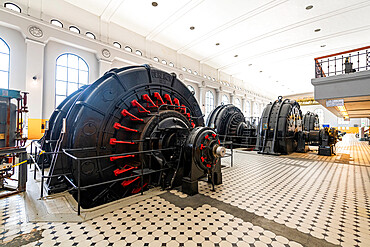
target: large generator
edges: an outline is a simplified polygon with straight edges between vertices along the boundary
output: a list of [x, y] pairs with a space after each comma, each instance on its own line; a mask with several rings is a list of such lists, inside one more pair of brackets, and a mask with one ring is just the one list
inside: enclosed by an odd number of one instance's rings
[[219, 135], [212, 129], [204, 126], [203, 116], [195, 97], [175, 75], [151, 67], [147, 65], [112, 69], [92, 84], [70, 95], [53, 113], [47, 130], [41, 142], [44, 149], [53, 151], [44, 158], [50, 165], [50, 173], [46, 185], [49, 193], [70, 190], [83, 207], [89, 208], [141, 192], [142, 190], [156, 186], [167, 188], [182, 186], [182, 191], [190, 195], [198, 193], [198, 179], [204, 177], [213, 185], [222, 183], [220, 159], [225, 153], [225, 148], [220, 145]]

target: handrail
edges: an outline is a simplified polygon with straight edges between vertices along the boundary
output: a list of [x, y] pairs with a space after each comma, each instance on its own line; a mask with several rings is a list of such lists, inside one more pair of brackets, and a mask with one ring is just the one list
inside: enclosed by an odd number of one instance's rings
[[314, 57], [315, 65], [315, 78], [326, 77], [337, 75], [352, 73], [366, 70], [370, 70], [370, 46], [366, 46], [364, 47], [358, 48], [336, 53], [315, 58]]
[[342, 52], [340, 52], [332, 54], [319, 57], [313, 59], [316, 60], [322, 59], [334, 56], [336, 56], [349, 53], [358, 51], [366, 49], [370, 49], [370, 46], [365, 46], [365, 47], [349, 50]]

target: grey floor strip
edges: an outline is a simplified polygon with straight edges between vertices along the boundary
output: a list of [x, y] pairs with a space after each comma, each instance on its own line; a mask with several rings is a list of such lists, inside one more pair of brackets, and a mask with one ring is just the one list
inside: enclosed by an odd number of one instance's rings
[[217, 208], [226, 212], [227, 213], [239, 218], [246, 222], [249, 222], [255, 225], [259, 226], [276, 234], [276, 235], [280, 235], [308, 247], [330, 247], [339, 246], [330, 243], [324, 240], [318, 239], [310, 235], [288, 227], [284, 225], [277, 223], [273, 221], [241, 209], [237, 207], [231, 205], [206, 196], [199, 194], [189, 197], [183, 199], [171, 193], [167, 192], [158, 196], [172, 203], [178, 207], [184, 208], [187, 207], [191, 207], [195, 209], [203, 205], [204, 204], [208, 204], [213, 207]]

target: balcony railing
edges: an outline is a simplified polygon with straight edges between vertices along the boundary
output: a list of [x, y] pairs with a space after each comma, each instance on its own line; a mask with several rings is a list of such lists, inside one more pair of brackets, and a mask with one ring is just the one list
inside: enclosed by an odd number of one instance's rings
[[337, 75], [350, 73], [367, 70], [370, 70], [370, 46], [360, 48], [346, 51], [324, 56], [313, 59], [315, 60], [315, 78], [326, 77]]

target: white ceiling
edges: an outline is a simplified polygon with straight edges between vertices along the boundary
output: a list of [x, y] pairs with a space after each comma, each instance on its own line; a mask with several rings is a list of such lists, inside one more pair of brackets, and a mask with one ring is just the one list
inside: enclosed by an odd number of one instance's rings
[[[146, 0], [65, 0], [65, 1], [99, 16], [106, 21], [115, 23], [144, 36], [149, 40], [153, 40], [220, 70], [248, 82], [257, 84], [269, 91], [282, 95], [312, 91], [311, 79], [314, 75], [314, 57], [369, 45], [370, 29], [370, 0], [233, 0], [156, 0], [158, 7], [152, 7], [152, 1]], [[313, 5], [313, 9], [305, 10], [307, 5]], [[190, 30], [190, 26], [194, 26], [195, 30]], [[318, 33], [314, 29], [322, 29]]]

